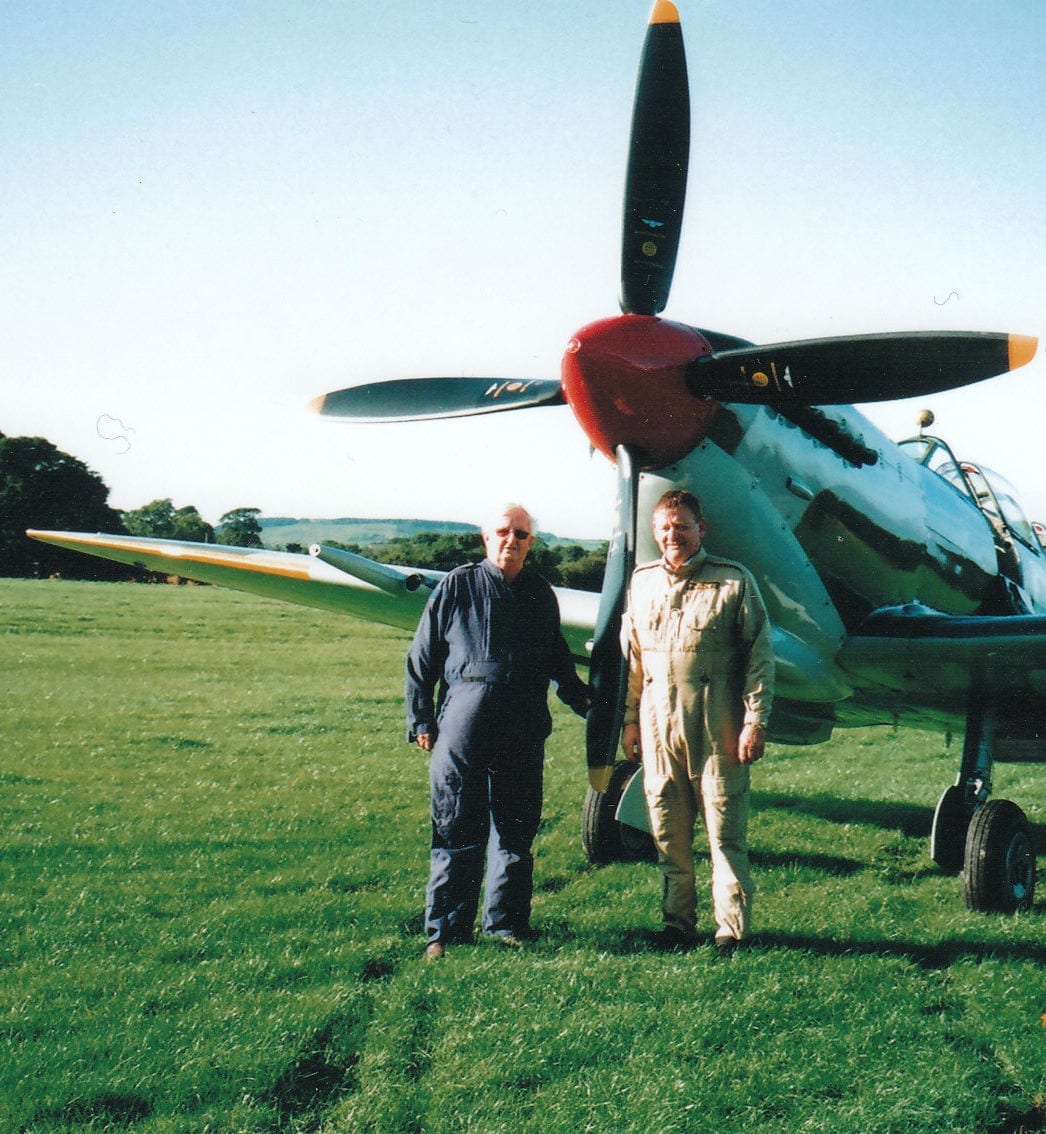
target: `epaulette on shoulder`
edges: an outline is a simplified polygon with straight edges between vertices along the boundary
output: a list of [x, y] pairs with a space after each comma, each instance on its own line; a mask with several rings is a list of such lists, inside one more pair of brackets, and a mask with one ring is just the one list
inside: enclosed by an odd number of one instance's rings
[[749, 573], [748, 569], [742, 564], [737, 561], [707, 553], [706, 564], [725, 570], [731, 570], [742, 576], [748, 577]]
[[641, 564], [637, 564], [634, 569], [634, 573], [638, 573], [647, 572], [661, 565], [661, 559], [656, 559]]

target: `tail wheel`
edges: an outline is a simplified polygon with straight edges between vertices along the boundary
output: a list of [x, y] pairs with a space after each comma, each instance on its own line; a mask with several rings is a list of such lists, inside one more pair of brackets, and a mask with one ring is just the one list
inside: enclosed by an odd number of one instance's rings
[[963, 880], [965, 904], [972, 910], [1010, 913], [1031, 908], [1036, 879], [1036, 861], [1031, 828], [1022, 810], [1012, 802], [1005, 800], [994, 800], [988, 802], [973, 815], [966, 841]]
[[614, 814], [626, 786], [640, 765], [629, 761], [620, 761], [614, 767], [606, 792], [602, 794], [589, 787], [584, 802], [582, 820], [582, 844], [587, 860], [594, 864], [601, 865], [617, 861], [656, 861], [656, 849], [649, 834], [617, 821]]

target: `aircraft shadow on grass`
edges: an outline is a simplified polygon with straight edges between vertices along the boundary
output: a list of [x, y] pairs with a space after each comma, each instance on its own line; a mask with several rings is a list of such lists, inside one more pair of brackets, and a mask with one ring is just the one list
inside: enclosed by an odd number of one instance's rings
[[[933, 808], [894, 800], [856, 800], [825, 795], [807, 796], [753, 791], [752, 796], [753, 811], [780, 809], [836, 823], [852, 823], [900, 832], [906, 836], [921, 838], [929, 835], [932, 827], [934, 812]], [[1039, 824], [1029, 824], [1032, 840], [1037, 854], [1046, 852], [1046, 826]]]
[[852, 823], [900, 832], [909, 837], [922, 837], [930, 835], [934, 809], [897, 800], [859, 800], [826, 795], [803, 796], [781, 793], [753, 791], [751, 798], [754, 812], [778, 809], [838, 823]]

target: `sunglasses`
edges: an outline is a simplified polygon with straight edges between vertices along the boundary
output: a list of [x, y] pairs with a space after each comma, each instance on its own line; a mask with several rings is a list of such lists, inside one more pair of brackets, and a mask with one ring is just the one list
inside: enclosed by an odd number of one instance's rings
[[514, 529], [505, 527], [496, 529], [495, 534], [498, 538], [504, 539], [513, 533], [518, 541], [524, 541], [531, 537], [531, 533], [522, 529]]

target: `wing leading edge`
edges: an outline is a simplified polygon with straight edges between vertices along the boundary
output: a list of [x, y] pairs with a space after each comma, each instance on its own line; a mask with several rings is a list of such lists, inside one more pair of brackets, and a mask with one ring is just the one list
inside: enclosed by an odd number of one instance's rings
[[[105, 534], [29, 530], [28, 536], [46, 543], [160, 573], [177, 576], [341, 614], [347, 614], [413, 631], [432, 589], [443, 573], [381, 563], [333, 548], [317, 547], [309, 555], [269, 550]], [[564, 633], [576, 659], [587, 662], [599, 595], [556, 587]]]
[[[413, 630], [430, 590], [426, 587], [398, 595], [307, 555], [261, 549], [116, 535], [29, 530], [28, 535], [43, 542], [141, 568], [338, 613], [352, 614], [374, 621]], [[410, 570], [401, 569], [405, 577]]]
[[915, 603], [874, 612], [845, 644], [837, 660], [862, 695], [910, 707], [915, 713], [929, 705], [964, 712], [971, 699], [979, 697], [1012, 703], [1028, 701], [1041, 703], [1046, 696], [1046, 615], [987, 616], [957, 616], [942, 614]]

